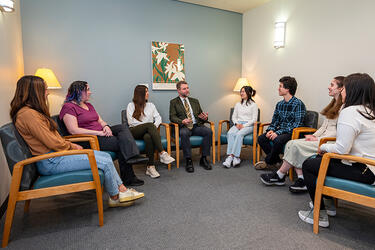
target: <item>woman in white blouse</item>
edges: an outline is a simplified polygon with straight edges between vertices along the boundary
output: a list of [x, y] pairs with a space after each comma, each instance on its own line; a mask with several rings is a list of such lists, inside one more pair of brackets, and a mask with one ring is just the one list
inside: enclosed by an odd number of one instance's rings
[[307, 191], [302, 171], [302, 163], [309, 157], [316, 154], [319, 146], [319, 139], [326, 137], [336, 137], [336, 127], [337, 121], [342, 104], [341, 92], [343, 88], [343, 84], [344, 76], [336, 76], [331, 82], [328, 88], [329, 92], [328, 93], [330, 97], [333, 97], [331, 102], [324, 108], [321, 114], [326, 117], [321, 127], [312, 135], [307, 135], [302, 139], [291, 140], [286, 144], [283, 158], [283, 162], [279, 170], [272, 173], [266, 173], [261, 175], [260, 178], [263, 183], [267, 185], [285, 185], [285, 175], [290, 169], [294, 167], [298, 177], [295, 183], [290, 186], [289, 190], [294, 193], [303, 192]]
[[127, 109], [127, 115], [128, 123], [129, 127], [134, 139], [140, 139], [145, 141], [146, 147], [146, 154], [149, 159], [147, 166], [146, 175], [148, 175], [152, 178], [156, 178], [160, 176], [155, 167], [154, 162], [154, 152], [156, 148], [160, 154], [160, 161], [165, 164], [169, 164], [175, 160], [163, 149], [159, 132], [157, 130], [162, 121], [161, 117], [156, 108], [154, 104], [148, 102], [149, 93], [147, 87], [143, 85], [137, 85], [134, 91], [133, 101], [128, 104]]
[[[333, 144], [322, 144], [317, 152], [321, 155], [327, 152], [342, 154], [348, 154], [371, 159], [375, 159], [375, 84], [373, 79], [367, 74], [356, 73], [346, 77], [344, 81], [344, 88], [342, 92], [342, 98], [344, 103], [344, 107], [339, 116], [337, 124], [337, 131], [336, 142]], [[336, 159], [331, 160], [326, 175], [368, 184], [375, 185], [375, 166], [367, 165], [360, 163], [343, 161]], [[299, 216], [302, 221], [313, 224], [313, 203], [315, 196], [316, 183], [322, 158], [320, 156], [314, 159], [309, 159], [304, 162], [302, 168], [307, 188], [311, 198], [310, 206], [311, 210], [305, 211], [299, 211]], [[333, 216], [337, 213], [331, 199], [324, 197], [321, 203], [319, 222], [319, 226], [325, 227], [329, 227], [328, 215]]]
[[240, 91], [241, 101], [235, 104], [232, 120], [234, 124], [228, 132], [227, 136], [228, 140], [227, 153], [227, 157], [223, 164], [226, 168], [237, 167], [240, 165], [240, 154], [244, 136], [252, 133], [254, 124], [257, 120], [258, 112], [258, 107], [252, 98], [256, 92], [252, 87], [248, 86], [243, 86]]

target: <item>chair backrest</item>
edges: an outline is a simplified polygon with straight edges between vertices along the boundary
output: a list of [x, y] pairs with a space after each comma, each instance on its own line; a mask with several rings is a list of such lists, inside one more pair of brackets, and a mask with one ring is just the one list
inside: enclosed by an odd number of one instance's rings
[[[26, 143], [16, 129], [12, 122], [4, 125], [0, 129], [0, 135], [1, 141], [8, 165], [10, 172], [13, 173], [13, 169], [14, 165], [18, 162], [26, 159], [32, 157], [32, 155]], [[21, 181], [20, 186], [20, 190], [29, 190], [39, 175], [35, 164], [31, 164], [24, 167]]]
[[61, 119], [60, 121], [59, 115], [55, 115], [51, 117], [57, 124], [58, 126], [58, 131], [61, 136], [66, 136], [70, 135], [70, 134], [67, 129], [63, 121]]
[[[230, 115], [229, 119], [230, 123], [230, 127], [232, 127], [234, 125], [232, 120], [232, 116], [234, 111], [234, 108], [231, 108], [230, 111]], [[258, 113], [257, 120], [259, 123], [260, 119], [260, 110], [258, 107]]]
[[306, 127], [317, 128], [319, 115], [318, 112], [314, 111], [307, 110], [304, 119], [304, 127]]
[[122, 110], [121, 113], [121, 118], [122, 124], [128, 124], [127, 115], [126, 109], [124, 110]]

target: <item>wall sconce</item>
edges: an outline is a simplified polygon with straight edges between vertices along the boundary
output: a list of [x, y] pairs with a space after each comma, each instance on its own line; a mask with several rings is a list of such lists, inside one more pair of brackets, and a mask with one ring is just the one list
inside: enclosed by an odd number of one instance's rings
[[40, 68], [36, 71], [35, 76], [41, 77], [46, 83], [48, 87], [46, 88], [49, 89], [60, 89], [62, 88], [60, 84], [52, 70], [45, 68]]
[[286, 22], [275, 22], [275, 30], [274, 43], [274, 47], [277, 48], [281, 48], [285, 46], [285, 30]]
[[12, 0], [0, 0], [0, 11], [5, 12], [13, 12], [14, 10], [14, 1]]
[[237, 82], [233, 90], [233, 91], [237, 92], [241, 92], [240, 91], [243, 86], [251, 86], [250, 82], [246, 79], [248, 78], [239, 78], [237, 81]]

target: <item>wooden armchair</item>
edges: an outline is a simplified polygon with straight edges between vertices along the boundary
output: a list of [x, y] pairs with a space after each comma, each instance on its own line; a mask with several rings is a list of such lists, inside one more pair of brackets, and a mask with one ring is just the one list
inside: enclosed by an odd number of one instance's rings
[[[93, 150], [89, 149], [83, 150], [73, 150], [50, 153], [34, 157], [33, 158], [27, 146], [11, 122], [0, 128], [0, 137], [9, 168], [12, 175], [9, 197], [2, 242], [2, 247], [6, 247], [8, 244], [10, 232], [17, 201], [26, 201], [24, 211], [28, 213], [31, 199], [34, 199], [83, 191], [90, 190], [95, 190], [96, 194], [99, 220], [99, 225], [103, 226], [103, 211], [102, 188], [101, 184], [104, 180], [104, 173], [100, 170], [98, 170]], [[35, 162], [50, 158], [76, 154], [87, 154], [90, 164], [92, 170], [86, 170], [76, 171], [47, 176], [39, 176], [37, 172]], [[94, 150], [98, 144], [97, 139], [90, 136], [82, 137], [72, 136], [67, 139], [73, 142], [84, 141], [88, 141]]]
[[[181, 140], [179, 137], [179, 125], [176, 123], [170, 123], [171, 129], [172, 130], [174, 134], [171, 138], [171, 141], [175, 143], [176, 149], [176, 164], [177, 168], [179, 168], [180, 158], [180, 148], [179, 146], [181, 142]], [[212, 133], [212, 161], [214, 165], [216, 161], [215, 156], [216, 153], [215, 148], [215, 140], [216, 142], [215, 135], [215, 127], [214, 122], [208, 121], [206, 122], [210, 124], [210, 126]], [[190, 138], [190, 142], [192, 147], [201, 147], [201, 145], [203, 141], [203, 137], [201, 136], [191, 136]]]
[[[365, 158], [351, 155], [341, 155], [333, 153], [325, 153], [323, 156], [318, 175], [314, 203], [314, 219], [313, 232], [318, 235], [319, 229], [319, 219], [320, 207], [322, 195], [325, 195], [355, 203], [365, 206], [375, 208], [375, 186], [352, 181], [329, 176], [327, 176], [327, 172], [329, 165], [331, 159], [338, 159], [352, 161], [375, 166], [375, 160]], [[330, 141], [335, 140], [335, 138], [323, 138], [320, 142], [320, 144]]]

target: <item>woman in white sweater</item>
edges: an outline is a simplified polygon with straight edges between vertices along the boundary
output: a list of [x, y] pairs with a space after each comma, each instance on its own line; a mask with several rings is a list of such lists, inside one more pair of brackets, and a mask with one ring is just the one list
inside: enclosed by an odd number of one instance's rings
[[326, 137], [336, 137], [336, 128], [337, 120], [342, 104], [341, 92], [343, 88], [343, 84], [344, 76], [336, 76], [331, 82], [328, 88], [330, 97], [333, 97], [331, 102], [324, 108], [321, 114], [326, 117], [321, 127], [312, 135], [307, 135], [302, 139], [291, 140], [286, 144], [283, 158], [283, 162], [280, 168], [277, 172], [263, 174], [259, 177], [263, 183], [267, 185], [285, 185], [285, 175], [290, 169], [294, 167], [298, 177], [295, 183], [290, 186], [289, 190], [295, 193], [307, 191], [302, 171], [302, 163], [309, 157], [316, 154], [319, 146], [319, 139]]
[[258, 112], [258, 107], [252, 98], [256, 92], [251, 86], [245, 86], [240, 89], [241, 102], [236, 103], [232, 117], [233, 125], [228, 132], [227, 136], [228, 140], [227, 153], [227, 157], [223, 164], [226, 168], [237, 167], [240, 165], [240, 154], [244, 136], [252, 133], [254, 124], [257, 120]]
[[147, 87], [143, 85], [137, 85], [134, 91], [134, 96], [132, 102], [128, 104], [127, 109], [127, 115], [128, 123], [129, 127], [134, 139], [140, 139], [145, 141], [146, 145], [146, 153], [149, 160], [147, 166], [146, 175], [148, 175], [152, 178], [156, 178], [160, 176], [155, 167], [154, 162], [154, 152], [156, 148], [160, 154], [160, 161], [165, 164], [169, 164], [175, 160], [163, 149], [159, 132], [157, 130], [162, 121], [161, 117], [156, 108], [154, 104], [148, 102], [149, 93]]
[[[371, 159], [375, 159], [375, 84], [373, 79], [367, 74], [356, 73], [346, 77], [344, 81], [344, 88], [342, 92], [342, 98], [345, 106], [338, 117], [336, 142], [333, 144], [324, 144], [319, 148], [318, 153], [322, 155], [327, 152], [342, 154], [348, 154]], [[367, 165], [360, 163], [343, 161], [336, 159], [331, 160], [326, 175], [372, 185], [375, 185], [375, 166]], [[322, 158], [321, 156], [314, 159], [309, 159], [304, 162], [302, 169], [306, 185], [312, 201], [314, 201], [315, 195], [316, 183]], [[336, 212], [332, 199], [328, 199], [325, 196], [321, 203], [319, 222], [319, 226], [326, 227], [330, 226], [327, 215], [334, 216]], [[313, 224], [313, 202], [309, 202], [311, 210], [305, 211], [299, 211], [299, 216], [302, 221]]]

